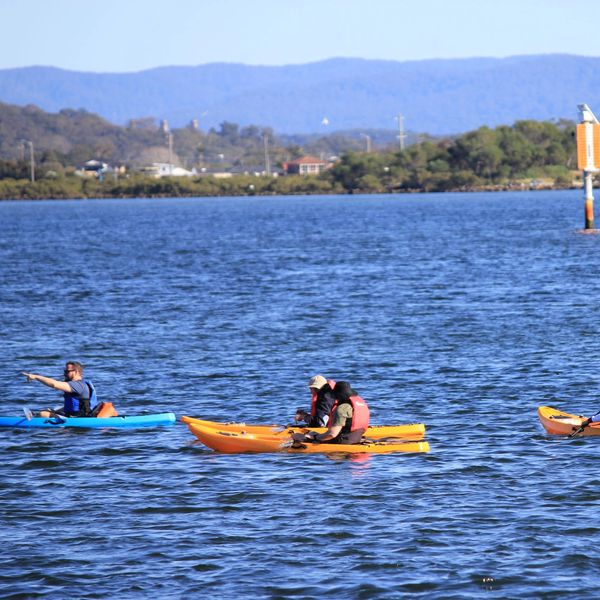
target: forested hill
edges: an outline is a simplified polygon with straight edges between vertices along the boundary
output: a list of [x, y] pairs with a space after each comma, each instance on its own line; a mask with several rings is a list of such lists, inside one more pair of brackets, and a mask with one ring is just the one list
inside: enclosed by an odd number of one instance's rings
[[[0, 160], [15, 160], [23, 157], [25, 140], [33, 143], [38, 160], [68, 165], [79, 165], [92, 158], [102, 160], [114, 165], [142, 166], [155, 162], [171, 162], [191, 168], [215, 165], [222, 169], [237, 167], [255, 168], [264, 164], [264, 136], [267, 136], [270, 159], [276, 164], [309, 153], [327, 156], [338, 155], [346, 151], [364, 149], [364, 134], [350, 131], [311, 136], [307, 135], [279, 136], [270, 128], [262, 128], [252, 125], [241, 127], [235, 123], [224, 121], [216, 128], [204, 131], [188, 127], [170, 129], [173, 152], [169, 151], [169, 137], [153, 119], [142, 120], [127, 127], [117, 126], [97, 115], [84, 110], [62, 109], [57, 113], [49, 113], [33, 105], [23, 107], [0, 102]], [[397, 145], [393, 131], [362, 130], [369, 135], [374, 147]], [[414, 141], [414, 136], [407, 136], [407, 143]]]
[[56, 114], [50, 114], [33, 105], [22, 107], [0, 103], [0, 159], [15, 159], [21, 150], [23, 140], [32, 140], [39, 160], [54, 160], [63, 164], [79, 164], [91, 158], [99, 158], [109, 161], [127, 162], [142, 154], [145, 149], [165, 145], [164, 136], [157, 130], [129, 130], [115, 125], [96, 115], [82, 110], [64, 109]]
[[56, 112], [66, 107], [94, 112], [115, 124], [123, 125], [130, 119], [146, 117], [168, 120], [171, 126], [183, 126], [196, 117], [203, 129], [217, 126], [223, 121], [271, 127], [280, 133], [324, 133], [328, 130], [367, 128], [393, 129], [396, 125], [394, 116], [404, 114], [406, 129], [437, 135], [468, 131], [483, 125], [509, 124], [521, 119], [547, 120], [560, 118], [575, 119], [577, 104], [585, 102], [600, 112], [600, 58], [565, 55], [539, 55], [499, 59], [485, 58], [401, 62], [353, 59], [334, 59], [310, 64], [270, 67], [235, 64], [211, 64], [193, 67], [165, 67], [134, 73], [121, 74], [72, 72], [49, 67], [34, 67], [0, 70], [0, 102], [22, 105], [34, 104], [47, 111]]

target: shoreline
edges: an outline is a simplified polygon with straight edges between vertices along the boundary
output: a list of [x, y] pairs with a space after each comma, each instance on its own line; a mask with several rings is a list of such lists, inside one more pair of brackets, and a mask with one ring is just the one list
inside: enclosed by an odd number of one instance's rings
[[[228, 186], [229, 189], [213, 189], [209, 190], [183, 189], [178, 185], [172, 185], [170, 179], [165, 186], [158, 185], [134, 187], [131, 191], [122, 189], [117, 185], [106, 186], [106, 190], [102, 184], [89, 187], [94, 187], [86, 194], [84, 189], [73, 190], [71, 186], [56, 186], [56, 181], [48, 182], [44, 181], [32, 183], [13, 180], [9, 186], [2, 185], [8, 180], [0, 180], [0, 201], [22, 201], [67, 200], [161, 198], [252, 197], [259, 196], [300, 196], [333, 195], [347, 196], [358, 195], [426, 194], [435, 193], [466, 193], [511, 191], [515, 192], [581, 190], [581, 186], [573, 185], [533, 186], [492, 184], [481, 186], [473, 186], [443, 189], [363, 189], [347, 190], [337, 186], [307, 186], [307, 189], [297, 188], [284, 190], [274, 189], [249, 189], [244, 185]], [[158, 191], [157, 187], [166, 189]]]

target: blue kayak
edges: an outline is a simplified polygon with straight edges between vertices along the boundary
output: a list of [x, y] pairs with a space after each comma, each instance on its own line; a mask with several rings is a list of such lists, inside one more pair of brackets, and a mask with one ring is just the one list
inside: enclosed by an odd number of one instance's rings
[[171, 412], [133, 416], [115, 416], [103, 418], [93, 417], [64, 417], [54, 416], [46, 418], [42, 417], [33, 417], [29, 420], [24, 416], [0, 416], [0, 427], [25, 428], [62, 428], [66, 427], [87, 428], [133, 428], [173, 425], [176, 420], [175, 414]]

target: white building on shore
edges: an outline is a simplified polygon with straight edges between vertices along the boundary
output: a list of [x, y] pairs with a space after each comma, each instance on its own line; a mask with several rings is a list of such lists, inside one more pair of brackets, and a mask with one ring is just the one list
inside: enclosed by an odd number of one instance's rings
[[155, 178], [170, 177], [192, 177], [197, 175], [196, 169], [188, 170], [178, 166], [168, 163], [152, 163], [152, 165], [144, 167], [140, 170], [144, 173]]

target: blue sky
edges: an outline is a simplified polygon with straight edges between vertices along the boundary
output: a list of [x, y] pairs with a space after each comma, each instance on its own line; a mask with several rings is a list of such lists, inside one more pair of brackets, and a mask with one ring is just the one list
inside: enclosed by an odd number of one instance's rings
[[523, 54], [565, 53], [600, 57], [600, 36], [597, 17], [600, 4], [597, 0], [173, 0], [104, 0], [94, 3], [71, 0], [0, 0], [0, 69], [44, 64], [78, 71], [129, 72], [167, 65], [196, 65], [217, 62], [235, 62], [253, 65], [299, 64], [335, 57], [351, 57], [405, 61], [433, 58], [458, 58], [480, 56], [499, 57]]

